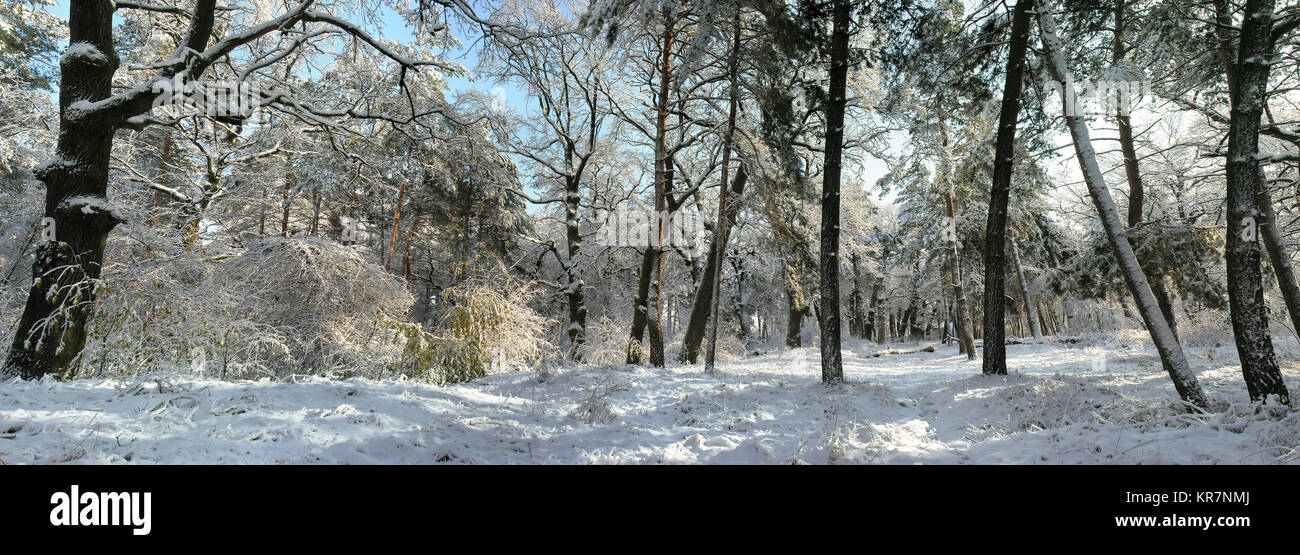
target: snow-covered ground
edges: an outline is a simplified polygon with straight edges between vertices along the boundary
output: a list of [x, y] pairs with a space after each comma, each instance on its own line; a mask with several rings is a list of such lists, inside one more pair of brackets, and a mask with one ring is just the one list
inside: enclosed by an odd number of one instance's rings
[[[1300, 461], [1300, 414], [1274, 407], [1254, 408], [1248, 403], [1232, 345], [1188, 352], [1206, 391], [1230, 408], [1212, 415], [1188, 413], [1181, 405], [1153, 350], [1135, 334], [1080, 344], [1008, 345], [1009, 377], [981, 377], [979, 365], [941, 345], [936, 352], [871, 356], [876, 347], [864, 344], [844, 352], [848, 385], [835, 389], [821, 385], [817, 351], [806, 347], [719, 365], [719, 375], [705, 375], [699, 366], [658, 369], [631, 367], [555, 369], [547, 375], [520, 373], [496, 375], [468, 384], [441, 387], [409, 381], [303, 378], [287, 382], [231, 382], [185, 375], [0, 384], [0, 459], [5, 463], [684, 463], [1007, 463], [1026, 464], [1123, 463], [1271, 463]], [[1279, 358], [1292, 392], [1300, 394], [1300, 370], [1295, 351], [1284, 349]]]

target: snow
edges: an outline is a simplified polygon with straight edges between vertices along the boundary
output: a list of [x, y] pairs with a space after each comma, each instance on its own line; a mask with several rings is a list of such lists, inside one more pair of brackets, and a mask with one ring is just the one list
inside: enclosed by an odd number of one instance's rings
[[[1045, 343], [1007, 346], [1009, 377], [980, 376], [980, 361], [968, 361], [948, 345], [933, 351], [871, 357], [880, 347], [863, 343], [843, 352], [848, 385], [838, 388], [822, 386], [816, 348], [788, 350], [719, 365], [717, 374], [705, 374], [699, 365], [660, 369], [632, 366], [555, 368], [544, 374], [521, 372], [493, 375], [472, 383], [440, 387], [412, 381], [306, 378], [287, 381], [227, 381], [191, 375], [0, 383], [0, 459], [7, 463], [437, 463], [880, 463], [909, 464], [1246, 463], [1295, 462], [1300, 438], [1300, 413], [1249, 405], [1232, 348], [1188, 350], [1208, 393], [1229, 409], [1209, 415], [1185, 411], [1152, 348], [1135, 333], [1131, 340], [1072, 344]], [[1300, 368], [1294, 347], [1280, 358], [1291, 389], [1299, 388]]]
[[109, 204], [106, 198], [89, 195], [79, 195], [65, 199], [60, 203], [59, 208], [65, 210], [73, 210], [78, 209], [82, 214], [91, 215], [98, 213], [106, 213], [119, 220], [125, 220], [122, 214]]
[[64, 63], [75, 61], [80, 62], [102, 64], [107, 64], [108, 60], [101, 50], [89, 43], [85, 42], [78, 42], [70, 44], [63, 56]]

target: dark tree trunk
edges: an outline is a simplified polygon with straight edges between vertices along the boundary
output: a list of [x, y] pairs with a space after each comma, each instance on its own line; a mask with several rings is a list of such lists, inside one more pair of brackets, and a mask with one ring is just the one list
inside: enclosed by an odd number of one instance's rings
[[[1142, 222], [1145, 196], [1130, 118], [1125, 106], [1118, 106], [1116, 113], [1116, 118], [1126, 178], [1129, 185], [1128, 225], [1131, 229]], [[1151, 288], [1163, 315], [1177, 340], [1177, 324], [1163, 274], [1153, 264], [1144, 265], [1144, 270], [1150, 277]], [[1126, 0], [1118, 0], [1115, 11], [1115, 27], [1113, 36], [1112, 61], [1117, 64], [1124, 59], [1126, 52], [1123, 40], [1126, 17]]]
[[[293, 184], [293, 171], [285, 173], [284, 180], [284, 186], [282, 202], [281, 236], [287, 238], [289, 237], [289, 224], [291, 212], [292, 200], [291, 195]], [[393, 236], [393, 244], [395, 245], [397, 235], [395, 222], [395, 226]], [[390, 263], [394, 252], [390, 248], [388, 259]], [[398, 218], [400, 218], [400, 202], [399, 200], [398, 213]], [[405, 193], [405, 185], [401, 191]]]
[[843, 375], [840, 344], [839, 257], [840, 189], [842, 152], [843, 148], [845, 109], [847, 102], [847, 73], [849, 62], [849, 44], [851, 7], [850, 0], [834, 0], [830, 57], [829, 86], [826, 110], [827, 123], [821, 206], [821, 235], [819, 259], [820, 283], [820, 309], [819, 314], [822, 379], [824, 383], [835, 384], [843, 382]]
[[585, 342], [585, 334], [587, 310], [585, 303], [585, 284], [578, 272], [576, 267], [581, 248], [581, 238], [579, 214], [579, 183], [576, 178], [568, 178], [566, 182], [565, 210], [566, 214], [566, 253], [567, 261], [563, 262], [567, 282], [564, 287], [567, 299], [568, 317], [568, 325], [566, 332], [569, 342], [569, 360], [582, 361], [582, 347]]
[[[678, 359], [693, 364], [698, 363], [698, 357], [708, 328], [713, 296], [717, 288], [715, 280], [720, 276], [717, 257], [721, 247], [718, 243], [719, 235], [715, 224], [715, 232], [712, 238], [701, 282], [695, 293], [694, 302], [683, 341], [683, 346]], [[744, 167], [742, 164], [731, 183], [729, 196], [737, 200], [743, 192], [748, 178]], [[733, 202], [726, 208], [726, 219], [734, 222], [738, 209], [738, 203]]]
[[1261, 401], [1274, 394], [1282, 404], [1290, 404], [1289, 394], [1275, 359], [1263, 296], [1257, 213], [1258, 188], [1263, 182], [1258, 159], [1258, 134], [1268, 85], [1269, 61], [1273, 55], [1271, 33], [1275, 2], [1271, 0], [1247, 0], [1236, 66], [1236, 91], [1233, 95], [1226, 167], [1227, 175], [1227, 209], [1228, 221], [1226, 255], [1230, 314], [1239, 357], [1248, 391], [1253, 401]]
[[[1262, 171], [1257, 173], [1259, 180], [1257, 187], [1256, 207], [1260, 213], [1258, 226], [1263, 238], [1265, 249], [1268, 254], [1294, 330], [1300, 334], [1300, 291], [1293, 265], [1284, 247], [1285, 243], [1280, 229], [1276, 224], [1276, 214], [1272, 204], [1271, 195]], [[1226, 0], [1215, 0], [1213, 4], [1215, 9], [1216, 25], [1215, 30], [1219, 43], [1218, 49], [1231, 98], [1237, 94], [1237, 71], [1231, 29], [1232, 18]], [[1270, 123], [1273, 118], [1269, 115]]]
[[787, 320], [786, 343], [788, 347], [796, 348], [802, 346], [801, 331], [802, 319], [807, 310], [802, 297], [802, 293], [796, 284], [787, 283], [786, 287], [787, 305]]
[[1004, 278], [1007, 211], [1011, 179], [1014, 165], [1015, 138], [1019, 116], [1021, 95], [1031, 12], [1035, 0], [1018, 0], [1013, 12], [1010, 49], [996, 143], [994, 167], [987, 222], [985, 251], [984, 340], [983, 374], [1003, 375], [1007, 374], [1005, 352]]
[[107, 0], [75, 0], [70, 7], [69, 38], [71, 43], [88, 43], [104, 55], [99, 58], [84, 56], [63, 59], [61, 66], [60, 109], [61, 123], [55, 160], [35, 172], [47, 188], [44, 216], [54, 220], [55, 239], [43, 241], [36, 247], [32, 268], [33, 282], [2, 375], [17, 374], [27, 379], [36, 379], [47, 374], [66, 375], [85, 344], [87, 322], [94, 303], [93, 279], [99, 278], [106, 240], [110, 231], [120, 222], [106, 202], [109, 163], [115, 126], [97, 119], [73, 120], [66, 117], [70, 104], [79, 101], [97, 101], [109, 97], [112, 77], [119, 64], [112, 38], [113, 3]]
[[648, 320], [648, 295], [655, 255], [653, 247], [649, 247], [644, 251], [639, 276], [637, 294], [634, 301], [634, 313], [627, 351], [626, 364], [639, 364], [645, 351], [644, 337]]
[[877, 338], [880, 327], [878, 322], [879, 318], [880, 295], [883, 288], [883, 275], [876, 278], [873, 285], [864, 330], [864, 338], [880, 343], [881, 341]]

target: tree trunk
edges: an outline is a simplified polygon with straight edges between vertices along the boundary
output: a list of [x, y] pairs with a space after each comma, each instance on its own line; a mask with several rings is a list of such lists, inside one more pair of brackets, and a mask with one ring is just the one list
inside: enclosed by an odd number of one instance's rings
[[1262, 234], [1264, 245], [1271, 262], [1294, 329], [1298, 333], [1300, 333], [1300, 288], [1297, 284], [1296, 274], [1289, 255], [1285, 250], [1285, 242], [1280, 229], [1276, 223], [1276, 215], [1272, 205], [1271, 195], [1265, 185], [1258, 192], [1257, 208], [1260, 213], [1259, 229]]
[[801, 331], [802, 319], [807, 310], [802, 293], [792, 269], [787, 268], [786, 294], [787, 298], [787, 322], [786, 343], [788, 347], [796, 348], [802, 346]]
[[[395, 211], [393, 230], [391, 236], [387, 260], [385, 264], [385, 269], [389, 268], [395, 252], [395, 247], [397, 240], [403, 205], [407, 188], [408, 180], [403, 179], [400, 187], [399, 194]], [[286, 176], [284, 233], [287, 238], [288, 204], [288, 200], [289, 182]], [[465, 230], [468, 232], [468, 225]]]
[[752, 333], [749, 320], [746, 313], [743, 291], [746, 273], [743, 266], [744, 260], [741, 256], [730, 257], [733, 267], [733, 273], [736, 277], [736, 287], [732, 299], [732, 304], [739, 327], [739, 332], [740, 338], [745, 339], [749, 338]]
[[[577, 270], [576, 266], [581, 249], [580, 210], [580, 183], [576, 177], [566, 178], [565, 210], [566, 214], [566, 255], [567, 261], [563, 262], [567, 282], [564, 287], [568, 312], [568, 326], [565, 331], [569, 341], [569, 360], [582, 361], [582, 347], [585, 343], [585, 333], [587, 310], [585, 303], [585, 284]], [[572, 167], [572, 155], [568, 154], [570, 164], [566, 167]]]
[[[1116, 118], [1126, 178], [1129, 185], [1128, 226], [1132, 228], [1142, 222], [1145, 196], [1130, 118], [1125, 105], [1117, 106]], [[1176, 340], [1178, 338], [1176, 321], [1163, 273], [1148, 266], [1143, 269], [1149, 274], [1152, 291]], [[1112, 60], [1116, 65], [1124, 59], [1126, 51], [1123, 40], [1126, 0], [1117, 0], [1115, 12], [1115, 27], [1113, 37]]]
[[882, 282], [882, 277], [877, 277], [873, 282], [872, 290], [866, 315], [863, 326], [863, 338], [871, 341], [875, 340], [877, 328], [877, 318]]
[[985, 339], [984, 346], [983, 374], [1003, 375], [1007, 373], [1005, 355], [1004, 275], [1007, 209], [1014, 162], [1015, 139], [1020, 109], [1020, 101], [1033, 0], [1018, 0], [1013, 12], [1011, 42], [996, 143], [993, 176], [986, 230], [985, 261], [984, 328]]
[[86, 325], [95, 302], [93, 280], [99, 277], [107, 235], [121, 220], [107, 204], [107, 181], [115, 124], [96, 118], [69, 119], [67, 115], [70, 104], [80, 101], [97, 101], [110, 97], [112, 77], [119, 64], [112, 37], [113, 3], [107, 0], [74, 0], [70, 6], [69, 43], [86, 43], [97, 49], [102, 57], [80, 56], [62, 59], [59, 101], [61, 120], [56, 153], [52, 162], [37, 169], [36, 176], [47, 187], [44, 215], [54, 220], [54, 239], [42, 241], [35, 249], [32, 271], [33, 282], [2, 373], [34, 380], [48, 374], [64, 375], [71, 370], [86, 341]]
[[[1300, 334], [1300, 289], [1292, 263], [1284, 247], [1285, 243], [1280, 228], [1276, 226], [1276, 215], [1272, 203], [1270, 191], [1262, 171], [1258, 175], [1256, 206], [1260, 213], [1258, 228], [1262, 232], [1265, 249], [1268, 254], [1294, 330]], [[1217, 24], [1215, 30], [1219, 43], [1218, 50], [1231, 97], [1235, 98], [1237, 93], [1237, 75], [1235, 53], [1232, 47], [1233, 39], [1231, 32], [1232, 17], [1225, 0], [1215, 0], [1214, 5]], [[1268, 118], [1272, 124], [1271, 113]]]
[[[729, 100], [728, 123], [722, 142], [722, 159], [718, 219], [716, 225], [715, 258], [716, 273], [712, 287], [711, 299], [710, 338], [706, 355], [705, 368], [706, 372], [712, 372], [714, 368], [717, 338], [717, 330], [720, 324], [719, 317], [721, 271], [722, 267], [721, 260], [725, 253], [729, 227], [729, 204], [727, 192], [732, 142], [736, 124], [736, 117], [738, 109], [738, 76], [741, 41], [741, 8], [737, 4], [734, 16], [733, 33], [733, 46], [730, 53], [729, 66]], [[737, 179], [743, 173], [743, 169], [738, 172]]]
[[313, 190], [313, 213], [309, 232], [309, 236], [314, 237], [318, 236], [322, 197], [319, 187]]
[[[713, 299], [719, 288], [717, 281], [721, 275], [718, 262], [719, 252], [725, 254], [724, 246], [719, 245], [719, 234], [718, 229], [721, 224], [717, 224], [711, 242], [701, 283], [696, 289], [694, 301], [683, 342], [683, 346], [678, 360], [693, 364], [697, 363], [703, 340], [709, 327], [707, 323], [713, 310]], [[729, 196], [738, 198], [743, 193], [748, 177], [743, 163], [731, 183]], [[732, 203], [727, 206], [725, 220], [734, 221], [738, 210], [738, 203]]]
[[954, 300], [953, 315], [959, 347], [959, 353], [967, 354], [969, 361], [978, 357], [975, 351], [971, 319], [965, 293], [964, 279], [961, 269], [956, 231], [952, 189], [952, 183], [948, 182], [949, 190], [945, 192], [946, 214], [945, 243], [944, 247], [947, 270], [945, 271]]
[[662, 216], [667, 208], [667, 194], [672, 188], [672, 168], [666, 147], [672, 65], [672, 51], [675, 33], [671, 8], [665, 8], [664, 15], [663, 47], [661, 55], [659, 92], [656, 107], [655, 174], [655, 244], [648, 249], [652, 252], [650, 270], [651, 277], [646, 304], [651, 366], [663, 367], [665, 363], [662, 331], [661, 296], [663, 279], [664, 223]]
[[820, 306], [819, 317], [822, 379], [823, 383], [836, 384], [843, 382], [843, 374], [840, 345], [839, 257], [840, 190], [842, 152], [843, 148], [845, 109], [847, 102], [847, 73], [849, 62], [849, 46], [851, 6], [849, 0], [835, 0], [833, 4], [833, 24], [830, 54], [829, 88], [826, 110], [827, 121], [821, 205], [821, 236], [819, 258], [820, 282]]
[[1239, 357], [1251, 401], [1262, 401], [1274, 394], [1280, 403], [1289, 404], [1290, 398], [1277, 364], [1271, 340], [1263, 294], [1258, 235], [1257, 206], [1259, 187], [1263, 183], [1262, 170], [1257, 159], [1259, 129], [1268, 85], [1269, 61], [1274, 55], [1271, 35], [1275, 2], [1271, 0], [1247, 0], [1236, 66], [1236, 91], [1233, 95], [1226, 167], [1227, 175], [1227, 211], [1228, 221], [1226, 255], [1230, 314]]
[[1017, 280], [1020, 288], [1024, 306], [1024, 314], [1032, 337], [1036, 340], [1041, 339], [1042, 335], [1033, 301], [1030, 292], [1024, 270], [1017, 242], [1013, 238], [1011, 242], [1013, 257], [1013, 261], [1016, 268]]
[[644, 251], [639, 276], [637, 294], [634, 301], [634, 313], [627, 351], [626, 364], [639, 364], [645, 351], [643, 341], [648, 321], [648, 296], [655, 254], [653, 247], [649, 247]]
[[[291, 194], [293, 183], [293, 171], [287, 171], [284, 177], [284, 188], [282, 202], [281, 236], [285, 238], [289, 238], [289, 223], [291, 211]], [[389, 257], [390, 261], [392, 257], [392, 252], [390, 249]], [[394, 232], [394, 242], [396, 235], [396, 229]], [[400, 215], [400, 204], [399, 206], [399, 217]]]
[[[1074, 91], [1067, 87], [1062, 89], [1062, 104], [1066, 112], [1066, 119], [1085, 181], [1124, 279], [1135, 299], [1165, 368], [1181, 398], [1203, 409], [1208, 407], [1208, 401], [1190, 367], [1181, 347], [1173, 336], [1160, 311], [1145, 275], [1138, 263], [1096, 160], [1086, 124], [1081, 116], [1069, 109]], [[1066, 84], [1065, 76], [1068, 72], [1056, 33], [1055, 22], [1050, 8], [1044, 5], [1038, 12], [1046, 65], [1057, 83]], [[987, 338], [985, 344], [986, 351], [992, 348]]]

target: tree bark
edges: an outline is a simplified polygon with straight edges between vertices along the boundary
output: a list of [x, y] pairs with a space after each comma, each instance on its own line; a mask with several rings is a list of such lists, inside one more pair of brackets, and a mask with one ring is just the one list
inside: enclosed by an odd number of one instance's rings
[[956, 237], [955, 214], [951, 189], [952, 185], [949, 181], [949, 191], [945, 192], [946, 212], [945, 255], [948, 267], [946, 274], [950, 281], [949, 285], [954, 299], [954, 315], [955, 325], [959, 346], [959, 352], [967, 355], [969, 360], [975, 360], [977, 356], [974, 346], [974, 339], [970, 313], [965, 294], [964, 278], [961, 273], [959, 252]]
[[[1144, 200], [1145, 196], [1130, 118], [1125, 106], [1118, 106], [1116, 110], [1116, 118], [1126, 178], [1129, 185], [1129, 199], [1127, 224], [1131, 229], [1143, 221]], [[1176, 318], [1162, 271], [1154, 271], [1150, 264], [1143, 268], [1150, 276], [1152, 291], [1164, 317], [1176, 339], [1178, 338]], [[1112, 52], [1112, 61], [1117, 64], [1124, 59], [1126, 52], [1123, 40], [1126, 17], [1125, 10], [1126, 0], [1118, 0], [1116, 4]]]
[[1020, 289], [1025, 311], [1024, 314], [1032, 337], [1037, 340], [1042, 338], [1042, 333], [1038, 322], [1037, 315], [1026, 278], [1018, 244], [1015, 239], [1011, 239], [1011, 243], [1014, 263], [1017, 275], [1017, 280]]
[[1236, 66], [1236, 90], [1233, 95], [1226, 167], [1227, 175], [1227, 209], [1228, 221], [1226, 255], [1230, 314], [1239, 357], [1251, 401], [1262, 401], [1274, 394], [1283, 405], [1291, 402], [1276, 361], [1263, 298], [1257, 207], [1259, 188], [1263, 183], [1262, 170], [1257, 159], [1259, 129], [1268, 87], [1269, 61], [1274, 55], [1271, 33], [1275, 2], [1271, 0], [1248, 0], [1246, 4]]
[[651, 366], [663, 367], [665, 363], [662, 331], [661, 296], [663, 279], [664, 223], [662, 216], [667, 208], [667, 194], [672, 188], [673, 172], [666, 145], [672, 68], [672, 50], [675, 38], [671, 8], [665, 8], [664, 15], [663, 47], [661, 55], [659, 93], [656, 108], [655, 172], [655, 244], [648, 249], [652, 252], [650, 272], [652, 276], [646, 304]]
[[864, 330], [863, 337], [870, 341], [876, 339], [878, 327], [878, 317], [880, 297], [883, 281], [883, 277], [878, 277], [874, 280], [864, 325]]
[[997, 135], [993, 176], [986, 230], [985, 261], [984, 330], [985, 334], [983, 368], [983, 374], [1003, 375], [1007, 373], [1005, 355], [1004, 273], [1007, 211], [1011, 179], [1014, 166], [1015, 139], [1020, 109], [1020, 101], [1029, 31], [1030, 15], [1035, 0], [1018, 0], [1013, 12], [1011, 42]]
[[[695, 297], [686, 332], [683, 339], [683, 346], [678, 359], [693, 364], [697, 363], [703, 340], [708, 330], [707, 322], [713, 309], [713, 299], [718, 290], [717, 281], [721, 275], [718, 262], [719, 253], [724, 251], [719, 245], [719, 233], [715, 225], [715, 232], [712, 238], [701, 282], [695, 293]], [[742, 194], [748, 178], [743, 164], [739, 169], [731, 184], [730, 196], [737, 197]], [[733, 203], [727, 207], [725, 218], [734, 221], [739, 204]]]
[[1289, 255], [1284, 248], [1285, 242], [1280, 228], [1276, 223], [1276, 214], [1273, 208], [1271, 196], [1265, 183], [1258, 192], [1256, 205], [1260, 213], [1259, 229], [1263, 237], [1265, 249], [1268, 254], [1294, 330], [1300, 334], [1300, 288], [1297, 284], [1297, 277]]
[[793, 269], [787, 266], [786, 273], [787, 319], [786, 345], [793, 348], [802, 347], [801, 330], [802, 319], [806, 313], [807, 309], [802, 290], [798, 283], [798, 278]]
[[107, 182], [115, 123], [96, 118], [68, 119], [67, 110], [73, 102], [102, 100], [110, 96], [112, 78], [120, 62], [115, 51], [112, 36], [113, 3], [108, 0], [72, 0], [68, 24], [70, 44], [86, 43], [99, 50], [100, 57], [80, 56], [62, 59], [59, 100], [61, 120], [55, 159], [34, 172], [47, 188], [44, 215], [54, 220], [55, 239], [43, 241], [36, 247], [32, 269], [33, 282], [1, 375], [19, 375], [26, 379], [36, 379], [47, 374], [66, 375], [72, 368], [86, 341], [86, 325], [94, 304], [93, 280], [99, 278], [108, 233], [121, 221], [106, 204]]
[[820, 309], [819, 314], [822, 381], [828, 384], [843, 383], [843, 374], [840, 345], [839, 256], [840, 187], [847, 86], [847, 73], [849, 62], [849, 44], [851, 7], [850, 0], [835, 0], [833, 6], [833, 23], [830, 54], [830, 79], [826, 112], [827, 122], [821, 205], [821, 236], [819, 258], [820, 282]]
[[[387, 259], [385, 265], [385, 269], [389, 269], [395, 251], [402, 210], [405, 200], [405, 196], [407, 188], [408, 180], [402, 178], [402, 183], [399, 190], [399, 195], [395, 211], [393, 230], [391, 236]], [[287, 237], [287, 228], [289, 209], [289, 179], [286, 175], [285, 186], [285, 195], [284, 220], [282, 232], [283, 236]], [[468, 232], [468, 226], [466, 226], [466, 232]]]
[[[292, 201], [291, 194], [293, 183], [293, 171], [287, 171], [284, 177], [284, 186], [282, 204], [281, 237], [289, 238], [289, 225]], [[390, 262], [394, 252], [390, 249], [389, 258]], [[395, 245], [396, 231], [396, 226], [393, 235]], [[400, 219], [400, 203], [398, 209], [398, 216]], [[406, 188], [403, 185], [403, 194]]]
[[566, 332], [569, 342], [569, 360], [582, 361], [582, 347], [585, 343], [585, 334], [587, 311], [585, 303], [585, 284], [578, 272], [576, 266], [581, 250], [581, 235], [579, 215], [579, 207], [580, 195], [578, 178], [574, 176], [566, 179], [565, 211], [566, 215], [566, 251], [567, 261], [563, 261], [566, 283], [564, 289], [566, 296], [569, 323]]
[[[1137, 260], [1097, 162], [1087, 127], [1083, 118], [1069, 109], [1074, 91], [1067, 87], [1062, 89], [1062, 105], [1084, 179], [1124, 279], [1135, 299], [1165, 368], [1181, 398], [1203, 409], [1208, 408], [1208, 401], [1183, 352], [1160, 312], [1150, 286]], [[1049, 6], [1041, 6], [1038, 13], [1046, 64], [1053, 78], [1059, 83], [1066, 84], [1065, 76], [1068, 72], [1057, 35], [1054, 18]], [[985, 339], [985, 351], [991, 348], [990, 339]]]
[[644, 337], [648, 322], [648, 296], [655, 254], [653, 247], [648, 247], [643, 253], [643, 258], [639, 275], [637, 294], [634, 300], [634, 313], [627, 351], [626, 364], [639, 364], [645, 351]]
[[[1258, 176], [1256, 208], [1260, 211], [1258, 226], [1263, 236], [1263, 241], [1276, 277], [1294, 329], [1300, 333], [1300, 289], [1290, 257], [1284, 247], [1285, 243], [1280, 228], [1276, 226], [1276, 216], [1267, 182], [1264, 178], [1263, 172], [1259, 172]], [[1237, 95], [1237, 74], [1231, 30], [1232, 17], [1225, 0], [1214, 0], [1216, 23], [1215, 31], [1219, 42], [1218, 50], [1231, 98]]]
[[[713, 372], [716, 353], [717, 333], [719, 325], [720, 286], [722, 265], [721, 260], [725, 252], [729, 228], [729, 200], [727, 194], [732, 142], [736, 125], [736, 119], [738, 108], [738, 82], [739, 58], [741, 43], [741, 18], [740, 5], [735, 8], [733, 31], [733, 45], [730, 53], [729, 66], [729, 99], [728, 122], [722, 143], [722, 161], [718, 217], [714, 245], [715, 272], [710, 297], [711, 312], [708, 349], [706, 354], [705, 367], [706, 372]], [[737, 176], [743, 175], [743, 168]]]

